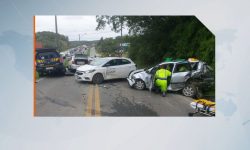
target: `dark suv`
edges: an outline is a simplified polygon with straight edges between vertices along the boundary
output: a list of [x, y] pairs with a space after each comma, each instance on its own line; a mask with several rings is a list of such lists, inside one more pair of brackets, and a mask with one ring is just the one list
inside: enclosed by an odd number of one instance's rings
[[36, 51], [36, 71], [41, 75], [53, 73], [58, 73], [62, 75], [64, 75], [66, 70], [63, 64], [63, 60], [60, 56], [60, 54], [55, 50], [57, 49], [51, 48], [37, 48]]

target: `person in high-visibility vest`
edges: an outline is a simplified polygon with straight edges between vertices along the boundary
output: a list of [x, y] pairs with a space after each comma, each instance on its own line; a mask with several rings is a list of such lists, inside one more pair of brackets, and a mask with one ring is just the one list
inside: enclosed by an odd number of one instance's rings
[[171, 72], [169, 70], [165, 69], [165, 66], [163, 65], [161, 65], [159, 70], [156, 71], [155, 76], [155, 86], [159, 87], [161, 90], [163, 98], [164, 97], [166, 96], [167, 88], [168, 77], [169, 79], [171, 75]]

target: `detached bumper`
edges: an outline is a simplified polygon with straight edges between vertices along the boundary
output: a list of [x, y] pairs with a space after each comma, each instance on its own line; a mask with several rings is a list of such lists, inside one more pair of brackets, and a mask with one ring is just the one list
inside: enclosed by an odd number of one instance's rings
[[128, 83], [130, 87], [133, 87], [135, 83], [135, 80], [133, 79], [127, 78]]

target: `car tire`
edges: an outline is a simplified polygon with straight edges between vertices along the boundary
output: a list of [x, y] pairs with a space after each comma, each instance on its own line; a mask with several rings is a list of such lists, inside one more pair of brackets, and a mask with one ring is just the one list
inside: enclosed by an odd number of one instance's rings
[[195, 97], [197, 93], [197, 90], [195, 86], [191, 84], [187, 84], [182, 90], [183, 95], [189, 97]]
[[60, 72], [60, 75], [63, 76], [65, 75], [66, 71], [66, 69], [62, 69]]
[[139, 79], [135, 81], [134, 88], [138, 90], [144, 90], [146, 86], [144, 81], [140, 79]]
[[99, 84], [103, 82], [104, 80], [103, 75], [100, 73], [98, 73], [94, 75], [92, 79], [92, 82], [95, 84]]

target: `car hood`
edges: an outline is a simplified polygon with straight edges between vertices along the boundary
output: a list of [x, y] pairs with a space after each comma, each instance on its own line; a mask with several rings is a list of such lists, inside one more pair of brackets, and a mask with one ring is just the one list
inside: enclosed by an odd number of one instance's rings
[[97, 68], [97, 66], [87, 65], [83, 65], [79, 67], [78, 66], [77, 71], [85, 71], [92, 70]]
[[133, 75], [134, 78], [141, 79], [145, 82], [146, 82], [146, 79], [151, 77], [151, 75], [147, 73], [144, 69], [141, 69], [134, 71], [130, 74], [128, 78], [130, 78], [131, 79]]
[[132, 72], [131, 73], [129, 76], [130, 77], [134, 75], [135, 74], [145, 71], [144, 69], [140, 69], [136, 70]]

